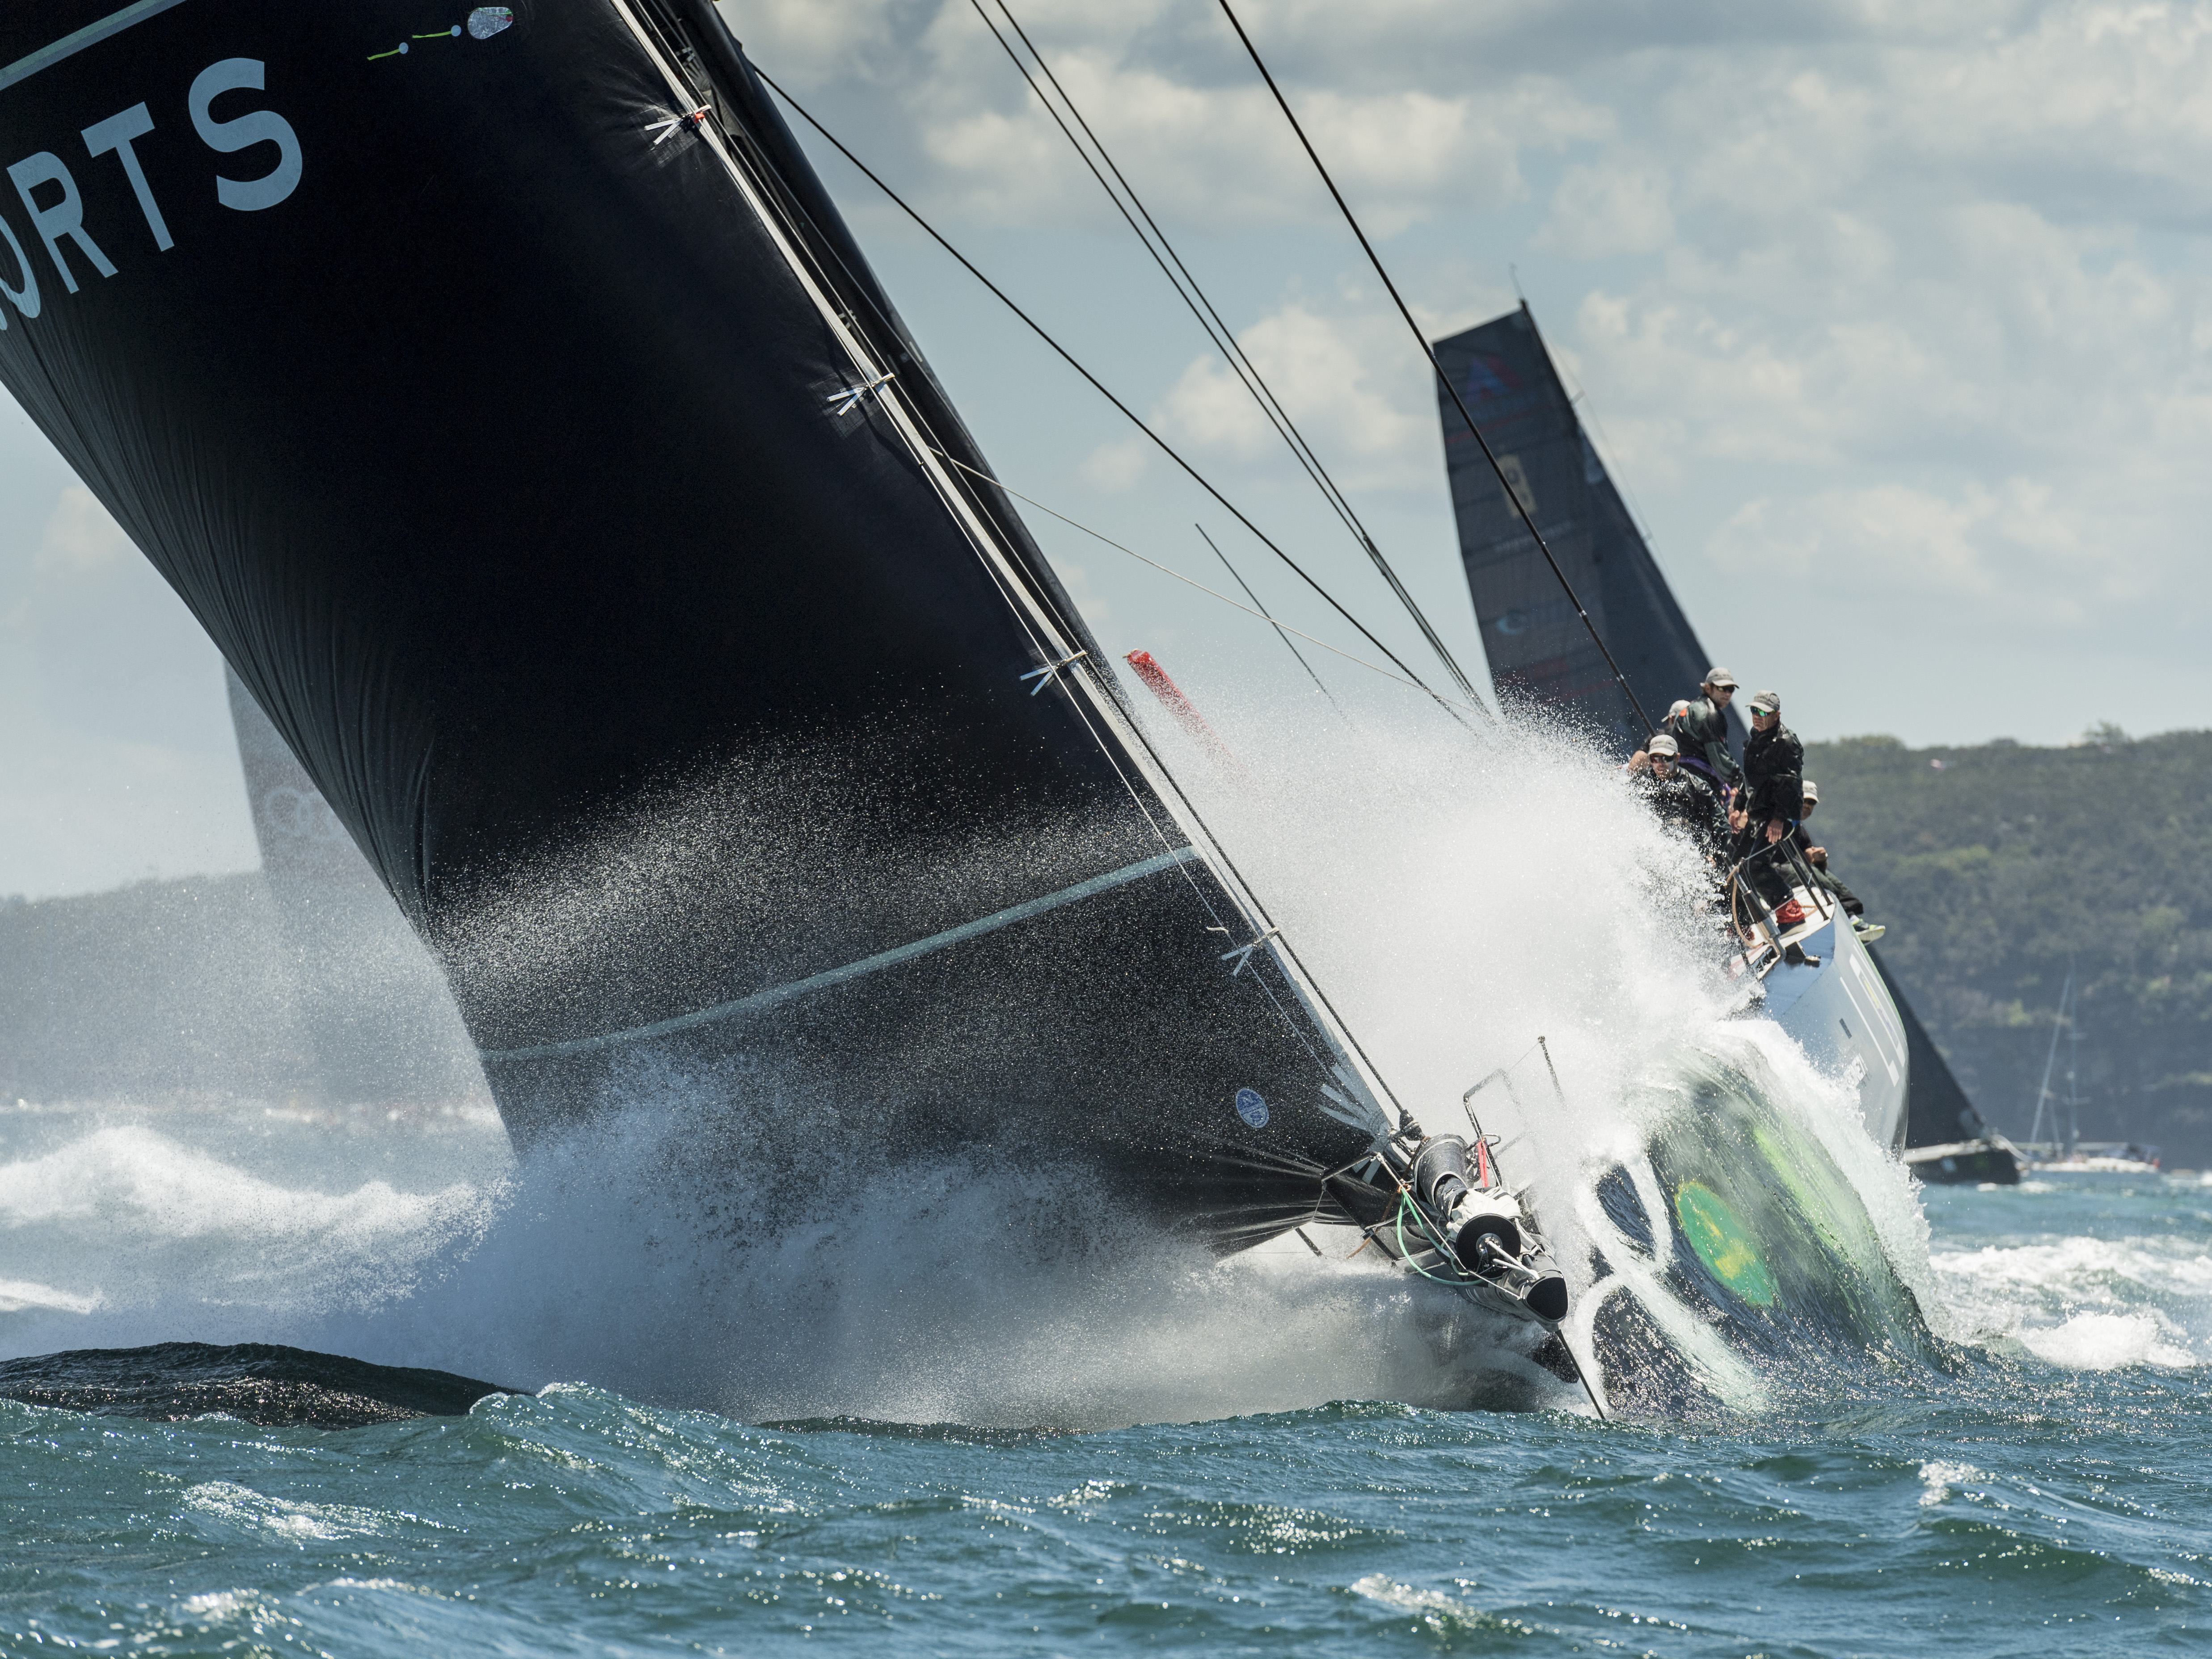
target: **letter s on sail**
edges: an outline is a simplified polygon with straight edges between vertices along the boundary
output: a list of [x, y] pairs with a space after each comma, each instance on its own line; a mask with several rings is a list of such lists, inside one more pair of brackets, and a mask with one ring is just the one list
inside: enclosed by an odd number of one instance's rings
[[202, 71], [190, 88], [188, 101], [192, 124], [202, 141], [219, 153], [230, 154], [264, 142], [276, 143], [281, 155], [276, 170], [258, 179], [244, 181], [217, 176], [217, 199], [225, 207], [248, 212], [270, 208], [284, 201], [296, 188], [302, 173], [302, 151], [295, 130], [284, 118], [270, 110], [256, 110], [225, 121], [214, 119], [210, 107], [217, 95], [234, 89], [261, 90], [264, 87], [264, 64], [258, 60], [240, 58], [222, 60]]

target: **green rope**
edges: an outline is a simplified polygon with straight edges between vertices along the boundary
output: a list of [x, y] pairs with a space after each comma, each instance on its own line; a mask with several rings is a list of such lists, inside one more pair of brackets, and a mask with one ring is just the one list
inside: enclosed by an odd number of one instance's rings
[[[1412, 1207], [1409, 1195], [1401, 1189], [1399, 1205], [1394, 1219], [1401, 1261], [1406, 1267], [1425, 1279], [1455, 1287], [1469, 1281], [1469, 1278], [1449, 1279], [1429, 1272], [1414, 1262], [1406, 1246], [1403, 1224], [1406, 1209]], [[1446, 1259], [1450, 1259], [1449, 1253], [1432, 1232], [1430, 1241]], [[1425, 1222], [1426, 1217], [1416, 1209], [1417, 1223]]]

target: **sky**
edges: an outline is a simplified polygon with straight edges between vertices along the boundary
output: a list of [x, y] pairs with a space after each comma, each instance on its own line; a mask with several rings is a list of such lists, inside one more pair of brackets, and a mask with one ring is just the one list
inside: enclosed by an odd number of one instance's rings
[[[1525, 0], [1239, 0], [1239, 13], [1431, 338], [1529, 301], [1601, 451], [1708, 648], [1747, 684], [1782, 690], [1787, 720], [1808, 739], [1890, 732], [1917, 745], [2065, 742], [2103, 720], [2139, 733], [2212, 724], [2204, 626], [2212, 593], [2212, 5], [2034, 3], [2014, 0], [1731, 6]], [[965, 0], [724, 0], [748, 52], [1419, 671], [1443, 682], [1417, 633], [1237, 386]], [[1444, 484], [1429, 370], [1212, 0], [1010, 0], [1019, 18], [1471, 675], [1484, 678]], [[189, 616], [12, 403], [0, 415], [0, 893], [56, 893], [255, 863], [217, 659]], [[1231, 584], [1193, 527], [1202, 523], [1272, 610], [1347, 652], [1376, 656], [843, 163], [809, 136], [819, 167], [932, 362], [1007, 483], [1088, 529], [1218, 589]], [[1301, 674], [1263, 627], [1040, 512], [1028, 515], [1110, 651], [1148, 648], [1205, 705]], [[1368, 670], [1317, 652], [1325, 678]]]

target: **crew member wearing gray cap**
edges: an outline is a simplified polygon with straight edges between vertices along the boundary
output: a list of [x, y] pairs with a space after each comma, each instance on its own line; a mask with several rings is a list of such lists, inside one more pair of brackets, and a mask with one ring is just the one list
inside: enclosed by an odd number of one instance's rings
[[[1802, 742], [1781, 723], [1779, 694], [1760, 690], [1750, 703], [1753, 730], [1746, 741], [1743, 760], [1744, 789], [1730, 822], [1737, 831], [1733, 857], [1739, 862], [1784, 839], [1802, 815], [1803, 753]], [[1790, 898], [1789, 885], [1771, 859], [1759, 859], [1746, 868], [1746, 879], [1770, 905], [1778, 906]]]
[[1727, 669], [1717, 666], [1709, 669], [1701, 687], [1702, 697], [1687, 704], [1679, 713], [1671, 713], [1664, 726], [1678, 741], [1684, 769], [1704, 773], [1724, 796], [1741, 784], [1743, 772], [1729, 747], [1726, 711], [1737, 689], [1737, 681]]

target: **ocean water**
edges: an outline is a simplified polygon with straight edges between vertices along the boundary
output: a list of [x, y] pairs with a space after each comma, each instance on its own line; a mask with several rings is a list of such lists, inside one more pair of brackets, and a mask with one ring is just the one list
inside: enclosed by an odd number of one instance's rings
[[[2212, 1643], [2212, 1449], [2201, 1369], [2212, 1356], [2212, 1186], [2195, 1177], [2049, 1176], [2020, 1188], [1923, 1192], [1934, 1359], [1883, 1376], [1795, 1374], [1757, 1410], [1606, 1423], [1571, 1408], [1500, 1414], [1405, 1403], [1431, 1384], [1421, 1370], [1322, 1360], [1286, 1383], [1233, 1350], [1243, 1341], [1275, 1364], [1301, 1342], [1383, 1346], [1412, 1313], [1393, 1275], [1284, 1337], [1266, 1323], [1319, 1292], [1209, 1282], [1154, 1305], [1188, 1355], [1164, 1393], [939, 1377], [906, 1397], [878, 1376], [845, 1386], [906, 1404], [898, 1416], [737, 1417], [640, 1397], [592, 1377], [489, 1376], [537, 1392], [483, 1400], [467, 1415], [337, 1432], [253, 1427], [225, 1417], [160, 1424], [0, 1402], [0, 1638], [12, 1650], [268, 1654], [776, 1652], [809, 1648], [973, 1655], [1176, 1649], [1211, 1653], [2112, 1654]], [[276, 1337], [388, 1360], [487, 1357], [453, 1328], [476, 1293], [417, 1319], [495, 1238], [519, 1178], [481, 1114], [396, 1127], [276, 1112], [259, 1123], [21, 1111], [10, 1117], [0, 1199], [12, 1273], [0, 1287], [6, 1353], [202, 1335]], [[1141, 1371], [1166, 1362], [1111, 1322], [1103, 1335], [1060, 1329], [1067, 1367], [1108, 1372], [1125, 1337]], [[1289, 1409], [1206, 1409], [1350, 1377], [1378, 1386]], [[922, 1420], [933, 1400], [998, 1420], [987, 1428]], [[1200, 1419], [1087, 1428], [1079, 1419], [1146, 1411]], [[334, 1246], [342, 1239], [386, 1263], [374, 1288]], [[58, 1287], [73, 1263], [104, 1268], [108, 1284]], [[299, 1184], [315, 1169], [348, 1172], [342, 1191]], [[1001, 1346], [994, 1365], [1038, 1362]]]
[[744, 1194], [686, 1145], [682, 1090], [647, 1096], [617, 1130], [518, 1164], [485, 1104], [404, 1114], [221, 1100], [194, 1109], [22, 1102], [0, 1109], [0, 1358], [179, 1341], [281, 1343], [383, 1365], [434, 1367], [515, 1388], [458, 1416], [331, 1432], [91, 1416], [0, 1401], [0, 1643], [9, 1650], [266, 1654], [785, 1652], [809, 1647], [973, 1656], [1166, 1648], [1212, 1653], [2109, 1654], [2202, 1646], [2212, 1626], [2212, 1455], [2200, 1378], [2212, 1355], [2212, 1190], [2194, 1178], [2050, 1177], [2015, 1190], [1918, 1190], [1857, 1130], [1847, 1086], [1816, 1073], [1772, 1026], [1727, 1019], [1733, 993], [1685, 903], [1695, 873], [1602, 766], [1568, 745], [1511, 735], [1489, 746], [1253, 719], [1209, 699], [1208, 714], [1269, 788], [1224, 784], [1205, 804], [1400, 1092], [1447, 1129], [1462, 1089], [1547, 1044], [1561, 1082], [1484, 1096], [1509, 1178], [1527, 1184], [1578, 1295], [1590, 1282], [1590, 1201], [1603, 1172], [1656, 1138], [1686, 1043], [1729, 1054], [1795, 1146], [1851, 1210], [1826, 1232], [1868, 1243], [1851, 1260], [1914, 1304], [1926, 1332], [1735, 1361], [1726, 1389], [1603, 1423], [1565, 1385], [1535, 1409], [1473, 1410], [1456, 1300], [1370, 1259], [1207, 1258], [1127, 1226], [1018, 1155], [988, 1171], [839, 1166], [812, 1218], [755, 1234]]

